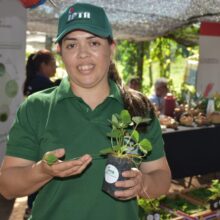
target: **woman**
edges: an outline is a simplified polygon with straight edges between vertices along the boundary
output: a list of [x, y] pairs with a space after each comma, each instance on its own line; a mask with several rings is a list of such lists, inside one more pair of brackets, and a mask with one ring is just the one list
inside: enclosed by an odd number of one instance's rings
[[[63, 60], [68, 74], [68, 78], [63, 79], [60, 86], [32, 96], [27, 99], [18, 112], [17, 119], [10, 133], [7, 148], [7, 155], [1, 168], [0, 185], [1, 193], [8, 198], [26, 195], [40, 189], [39, 193], [34, 205], [31, 219], [51, 219], [55, 220], [65, 219], [85, 220], [89, 219], [104, 220], [134, 220], [138, 219], [137, 197], [152, 198], [166, 193], [169, 189], [171, 176], [163, 148], [163, 142], [159, 124], [149, 100], [141, 93], [130, 90], [123, 86], [121, 80], [114, 67], [113, 60], [115, 45], [112, 34], [112, 30], [103, 8], [88, 4], [76, 3], [68, 8], [60, 17], [57, 36], [58, 50]], [[124, 181], [115, 182], [116, 187], [125, 188], [115, 192], [115, 199], [101, 191], [106, 159], [101, 157], [95, 157], [100, 150], [112, 144], [105, 134], [111, 130], [108, 122], [114, 113], [118, 113], [125, 108], [133, 115], [150, 116], [152, 120], [147, 127], [141, 128], [142, 136], [149, 138], [153, 146], [152, 152], [141, 164], [139, 169], [134, 169], [123, 172], [123, 176], [128, 178]], [[60, 161], [50, 166], [41, 158], [48, 152], [52, 152]], [[16, 185], [11, 179], [16, 177]]]
[[56, 62], [53, 54], [48, 50], [44, 49], [45, 50], [40, 50], [35, 53], [32, 53], [28, 58], [26, 66], [26, 79], [24, 85], [23, 93], [26, 97], [27, 96], [34, 93], [35, 92], [55, 86], [56, 84], [49, 79], [54, 76], [56, 72]]

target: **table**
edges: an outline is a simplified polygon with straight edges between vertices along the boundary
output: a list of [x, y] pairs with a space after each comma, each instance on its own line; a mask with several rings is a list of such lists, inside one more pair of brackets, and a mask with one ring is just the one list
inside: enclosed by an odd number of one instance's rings
[[187, 127], [179, 126], [178, 130], [168, 129], [165, 131], [163, 131], [163, 136], [165, 144], [165, 150], [167, 157], [171, 170], [173, 179], [177, 179], [187, 177], [203, 174], [207, 174], [213, 172], [220, 172], [220, 125], [211, 125], [211, 126], [201, 127]]

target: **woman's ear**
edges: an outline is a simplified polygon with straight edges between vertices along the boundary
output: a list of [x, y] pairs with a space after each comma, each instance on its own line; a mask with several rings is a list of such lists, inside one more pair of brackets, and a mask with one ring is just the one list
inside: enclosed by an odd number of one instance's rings
[[111, 50], [111, 56], [110, 58], [112, 61], [115, 53], [116, 47], [116, 45], [115, 41], [113, 41], [110, 46]]
[[56, 50], [57, 54], [61, 55], [61, 49], [60, 44], [57, 44]]

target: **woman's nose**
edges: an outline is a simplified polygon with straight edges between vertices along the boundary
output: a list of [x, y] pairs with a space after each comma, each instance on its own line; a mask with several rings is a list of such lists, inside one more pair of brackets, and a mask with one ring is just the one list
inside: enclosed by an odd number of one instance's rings
[[87, 46], [85, 45], [80, 45], [78, 51], [78, 57], [81, 58], [85, 58], [89, 56], [89, 51]]

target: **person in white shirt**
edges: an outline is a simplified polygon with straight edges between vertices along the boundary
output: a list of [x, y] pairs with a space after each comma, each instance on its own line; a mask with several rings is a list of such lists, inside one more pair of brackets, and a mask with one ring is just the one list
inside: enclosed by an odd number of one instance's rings
[[164, 98], [169, 91], [168, 86], [168, 80], [165, 78], [158, 78], [155, 82], [154, 86], [155, 92], [154, 94], [149, 97], [150, 101], [155, 105], [158, 111], [160, 111], [161, 114], [163, 114], [164, 110]]

